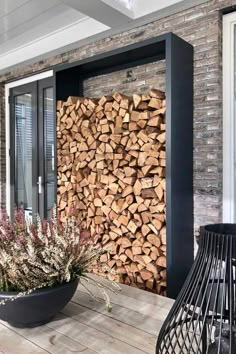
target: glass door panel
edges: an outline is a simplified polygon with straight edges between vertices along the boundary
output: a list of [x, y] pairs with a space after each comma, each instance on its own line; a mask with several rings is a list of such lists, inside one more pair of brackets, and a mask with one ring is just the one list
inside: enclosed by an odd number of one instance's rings
[[10, 178], [11, 184], [10, 192], [11, 208], [11, 216], [13, 216], [14, 211], [14, 207], [21, 207], [25, 210], [25, 214], [30, 217], [37, 212], [37, 161], [34, 157], [37, 153], [37, 147], [35, 143], [35, 138], [37, 135], [36, 97], [37, 87], [36, 83], [31, 83], [29, 84], [11, 89], [10, 96], [11, 127], [10, 136], [10, 170], [11, 174]]
[[38, 212], [42, 218], [46, 218], [50, 216], [50, 212], [55, 202], [56, 191], [55, 156], [54, 151], [55, 145], [54, 141], [55, 137], [55, 130], [53, 100], [52, 78], [50, 78], [11, 89], [10, 96], [11, 128], [10, 145], [11, 167], [10, 165], [11, 185], [11, 215], [13, 216], [14, 207], [23, 207], [27, 216], [34, 216]]
[[16, 206], [24, 208], [28, 213], [32, 213], [32, 145], [32, 93], [25, 93], [27, 94], [16, 96], [15, 99], [15, 130], [16, 128], [15, 137], [15, 202]]
[[50, 212], [54, 205], [55, 201], [55, 168], [54, 153], [55, 145], [54, 147], [55, 129], [54, 121], [53, 98], [53, 89], [54, 88], [50, 87], [43, 90], [44, 107], [44, 153], [45, 157], [44, 160], [45, 182], [45, 202], [46, 216], [50, 218]]
[[55, 146], [54, 142], [55, 136], [54, 107], [54, 103], [52, 81], [52, 77], [47, 79], [43, 80], [38, 83], [38, 129], [39, 133], [38, 138], [39, 154], [40, 156], [38, 166], [39, 164], [39, 177], [42, 187], [38, 194], [39, 198], [39, 210], [41, 217], [45, 218], [49, 218], [52, 209], [55, 203], [55, 191], [56, 182], [55, 165], [54, 156], [55, 158], [54, 150]]

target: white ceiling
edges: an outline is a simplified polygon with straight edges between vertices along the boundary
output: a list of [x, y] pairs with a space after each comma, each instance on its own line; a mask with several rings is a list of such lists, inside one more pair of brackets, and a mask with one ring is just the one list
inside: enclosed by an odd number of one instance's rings
[[13, 67], [21, 65], [26, 62], [31, 62], [37, 59], [46, 57], [56, 53], [61, 53], [66, 50], [74, 48], [110, 34], [120, 32], [124, 30], [150, 21], [154, 19], [200, 3], [206, 2], [208, 0], [0, 0], [0, 72], [8, 71]]
[[26, 2], [26, 0], [20, 0], [25, 3], [13, 11], [1, 16], [1, 9], [0, 12], [0, 55], [25, 44], [47, 35], [78, 21], [80, 21], [86, 17], [85, 15], [69, 7], [62, 3], [58, 4], [58, 0], [31, 0]]
[[134, 0], [115, 0], [115, 2], [117, 2], [125, 6], [126, 8], [130, 9], [134, 6], [133, 5]]

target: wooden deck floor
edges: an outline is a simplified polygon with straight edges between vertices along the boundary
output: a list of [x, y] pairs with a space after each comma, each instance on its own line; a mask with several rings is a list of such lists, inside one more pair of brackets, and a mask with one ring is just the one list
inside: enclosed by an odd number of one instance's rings
[[44, 326], [32, 329], [17, 329], [10, 326], [5, 322], [0, 321], [0, 354], [20, 354], [43, 353], [65, 354], [74, 353], [95, 354], [93, 353], [114, 354], [130, 354], [155, 353], [155, 346], [159, 330], [173, 302], [172, 300], [140, 290], [126, 286], [122, 286], [122, 291], [117, 294], [111, 294], [110, 296], [113, 306], [112, 313], [107, 311], [104, 304], [99, 303], [92, 299], [80, 285], [72, 300], [58, 316], [50, 323]]

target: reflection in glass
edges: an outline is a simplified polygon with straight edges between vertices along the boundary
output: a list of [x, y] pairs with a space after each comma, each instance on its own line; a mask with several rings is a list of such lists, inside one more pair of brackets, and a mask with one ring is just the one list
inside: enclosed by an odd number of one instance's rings
[[46, 203], [46, 214], [48, 218], [50, 216], [50, 212], [54, 205], [55, 201], [55, 181], [54, 158], [54, 130], [53, 103], [53, 89], [52, 87], [44, 89], [44, 135], [45, 147], [44, 145], [45, 151], [45, 185], [46, 197], [45, 195]]
[[32, 212], [32, 102], [32, 98], [31, 94], [23, 94], [15, 97], [15, 120], [16, 124], [15, 145], [15, 187], [16, 185], [15, 194], [15, 198], [16, 206], [25, 208], [24, 209]]

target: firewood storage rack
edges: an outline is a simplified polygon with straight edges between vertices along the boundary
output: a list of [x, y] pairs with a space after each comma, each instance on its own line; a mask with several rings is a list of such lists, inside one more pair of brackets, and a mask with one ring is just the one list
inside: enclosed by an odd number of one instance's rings
[[59, 100], [65, 100], [69, 96], [83, 96], [83, 81], [88, 78], [153, 62], [165, 59], [166, 66], [166, 180], [167, 206], [166, 210], [167, 244], [167, 297], [176, 298], [182, 287], [193, 262], [193, 46], [171, 32], [163, 35], [149, 39], [70, 63], [59, 65], [54, 68], [54, 95], [55, 103]]

